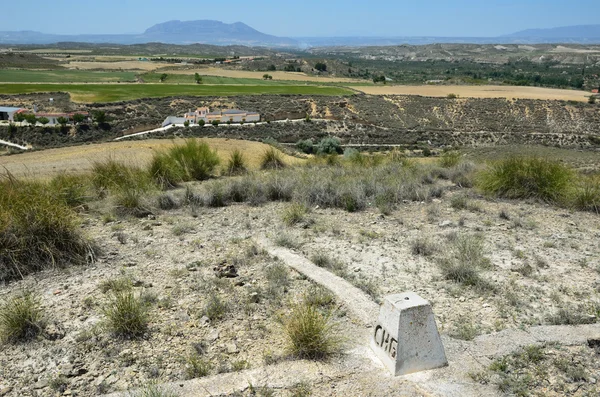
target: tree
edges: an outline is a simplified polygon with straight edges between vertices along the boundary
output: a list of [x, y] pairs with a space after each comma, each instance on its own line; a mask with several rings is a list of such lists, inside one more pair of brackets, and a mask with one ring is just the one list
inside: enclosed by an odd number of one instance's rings
[[326, 72], [327, 70], [327, 65], [323, 62], [318, 62], [317, 64], [316, 62], [315, 69], [318, 71], [322, 72]]
[[190, 123], [187, 119], [183, 124], [185, 128], [189, 127]]
[[264, 74], [263, 77], [264, 80], [268, 80], [271, 76], [268, 74]]
[[50, 120], [49, 119], [45, 117], [42, 117], [38, 119], [39, 124], [40, 123], [44, 126], [48, 124]]
[[63, 128], [64, 126], [65, 128], [69, 121], [70, 120], [62, 116], [57, 118], [57, 121]]
[[317, 147], [318, 154], [339, 154], [343, 153], [343, 150], [338, 139], [334, 137], [327, 137], [322, 139], [319, 143]]
[[591, 95], [588, 99], [588, 103], [591, 104], [595, 104], [597, 100], [596, 96], [595, 95]]
[[387, 81], [385, 76], [383, 75], [379, 76], [377, 76], [373, 77], [373, 81], [376, 85], [379, 82], [386, 84]]
[[99, 124], [105, 124], [107, 121], [107, 117], [105, 112], [103, 111], [98, 110], [93, 112], [93, 120]]
[[203, 119], [199, 119], [197, 124], [202, 127], [205, 125], [205, 121]]
[[33, 126], [34, 125], [37, 123], [37, 119], [35, 115], [36, 114], [27, 114], [23, 117], [25, 117], [26, 122]]
[[86, 118], [87, 117], [82, 114], [77, 114], [77, 113], [73, 115], [73, 121], [78, 124], [84, 122]]
[[218, 121], [220, 120], [213, 120], [212, 123], [213, 126], [218, 126], [220, 122]]
[[266, 69], [269, 71], [276, 71], [276, 66], [272, 64], [273, 65], [271, 65]]
[[195, 80], [196, 84], [202, 84], [202, 77], [197, 73], [195, 73]]
[[160, 82], [164, 82], [167, 78], [169, 76], [165, 73], [163, 73], [162, 75], [161, 73], [160, 79], [159, 77]]
[[296, 148], [301, 151], [307, 154], [311, 154], [314, 153], [314, 144], [311, 138], [306, 140], [301, 140], [296, 143]]
[[22, 113], [17, 113], [14, 117], [15, 121], [20, 122], [25, 121], [26, 119], [26, 115]]

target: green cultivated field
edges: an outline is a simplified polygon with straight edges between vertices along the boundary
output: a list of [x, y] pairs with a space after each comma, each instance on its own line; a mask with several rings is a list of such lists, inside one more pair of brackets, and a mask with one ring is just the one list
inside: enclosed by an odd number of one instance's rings
[[[228, 85], [296, 85], [330, 85], [319, 82], [301, 81], [303, 82], [288, 80], [270, 80], [247, 78], [239, 78], [215, 76], [209, 76], [201, 75], [202, 80], [202, 84], [215, 85], [223, 84]], [[147, 73], [139, 76], [147, 83], [170, 84], [196, 84], [194, 74], [170, 74], [166, 71], [167, 77], [163, 83], [158, 82], [162, 73]]]
[[18, 94], [48, 92], [69, 92], [73, 101], [78, 102], [112, 102], [153, 97], [180, 96], [226, 96], [272, 94], [311, 95], [324, 95], [331, 96], [352, 95], [353, 91], [341, 87], [305, 85], [181, 85], [155, 84], [67, 84], [63, 85], [57, 84], [0, 84], [0, 94]]
[[132, 82], [136, 80], [136, 72], [105, 72], [89, 71], [67, 70], [38, 71], [34, 70], [22, 70], [0, 69], [0, 82], [29, 83], [74, 83], [97, 82]]

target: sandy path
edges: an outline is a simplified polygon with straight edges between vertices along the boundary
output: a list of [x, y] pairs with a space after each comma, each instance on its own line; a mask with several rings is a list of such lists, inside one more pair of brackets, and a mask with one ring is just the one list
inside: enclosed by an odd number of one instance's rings
[[[139, 141], [125, 141], [86, 145], [53, 149], [24, 153], [8, 156], [0, 156], [0, 170], [6, 170], [18, 177], [51, 177], [64, 172], [71, 173], [81, 173], [91, 170], [93, 163], [111, 158], [133, 165], [144, 166], [149, 162], [155, 150], [167, 148], [176, 143], [182, 143], [183, 139], [172, 140], [166, 139], [150, 139]], [[221, 165], [225, 164], [231, 152], [236, 149], [242, 151], [248, 162], [249, 167], [255, 169], [259, 167], [261, 154], [270, 147], [264, 143], [218, 138], [206, 138], [205, 141], [213, 148], [217, 150], [221, 158]], [[289, 164], [302, 161], [296, 158], [284, 155], [284, 160]]]
[[583, 102], [588, 100], [590, 94], [584, 91], [533, 87], [501, 86], [483, 85], [485, 86], [456, 86], [434, 85], [421, 85], [415, 86], [407, 85], [405, 86], [358, 86], [353, 88], [362, 92], [373, 95], [416, 95], [438, 97], [445, 97], [451, 93], [459, 95], [460, 97], [479, 98], [505, 98], [510, 99], [514, 98], [525, 99], [550, 100], [570, 100]]

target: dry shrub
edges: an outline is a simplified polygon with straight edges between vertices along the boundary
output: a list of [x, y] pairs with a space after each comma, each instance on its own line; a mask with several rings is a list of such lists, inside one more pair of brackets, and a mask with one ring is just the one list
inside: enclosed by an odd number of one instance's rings
[[265, 151], [261, 157], [260, 165], [262, 169], [283, 169], [286, 165], [282, 157], [281, 152], [272, 147]]
[[29, 292], [10, 299], [0, 307], [0, 341], [9, 342], [15, 342], [28, 340], [33, 338], [42, 332], [44, 327], [43, 312], [39, 299]]
[[207, 143], [194, 139], [190, 139], [181, 145], [176, 145], [165, 151], [155, 153], [151, 162], [149, 169], [149, 173], [162, 188], [167, 188], [175, 186], [182, 182], [208, 179], [215, 168], [219, 163], [219, 158], [216, 150], [212, 150]]
[[236, 149], [231, 154], [227, 164], [226, 174], [231, 176], [232, 175], [239, 175], [243, 174], [247, 172], [247, 162], [242, 152]]
[[558, 162], [534, 157], [512, 157], [495, 163], [479, 175], [479, 186], [485, 193], [508, 198], [532, 198], [552, 203], [562, 203], [567, 196], [573, 180], [574, 174], [567, 166]]
[[295, 357], [314, 360], [321, 360], [339, 352], [341, 348], [341, 339], [335, 335], [335, 327], [331, 320], [330, 312], [324, 312], [320, 310], [315, 306], [305, 301], [292, 306], [290, 313], [284, 320], [284, 328], [288, 341], [289, 352]]
[[140, 337], [147, 331], [149, 319], [148, 307], [138, 295], [137, 298], [132, 290], [115, 291], [112, 298], [103, 311], [106, 318], [106, 323], [109, 330], [114, 334], [121, 337], [130, 339]]
[[82, 234], [76, 213], [45, 184], [38, 182], [24, 182], [7, 175], [0, 182], [0, 282], [20, 278], [30, 273], [51, 268], [61, 267], [71, 264], [84, 264], [93, 253], [93, 248], [89, 242]]

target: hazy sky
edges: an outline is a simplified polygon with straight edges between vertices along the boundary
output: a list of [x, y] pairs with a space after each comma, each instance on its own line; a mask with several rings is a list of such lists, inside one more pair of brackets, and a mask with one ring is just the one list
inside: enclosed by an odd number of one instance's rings
[[263, 0], [193, 1], [171, 0], [31, 0], [22, 1], [7, 0], [1, 7], [0, 31], [29, 30], [61, 34], [140, 33], [154, 24], [171, 20], [214, 19], [229, 23], [241, 21], [265, 33], [281, 36], [345, 36], [352, 35], [375, 36], [495, 36], [530, 28], [540, 28], [600, 23], [600, 0], [386, 0], [377, 1], [331, 0], [269, 1]]

